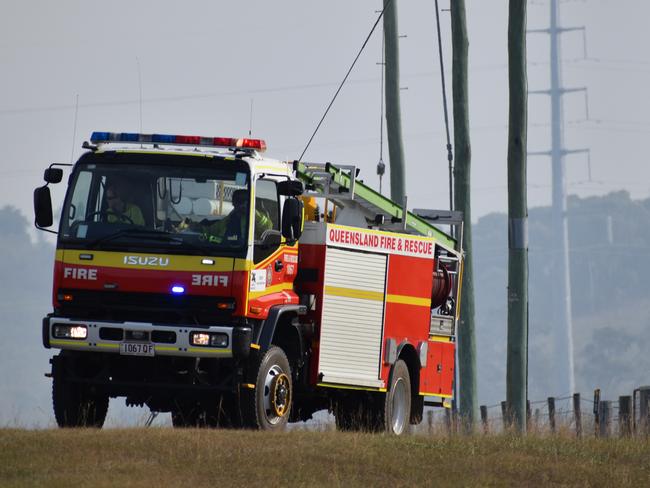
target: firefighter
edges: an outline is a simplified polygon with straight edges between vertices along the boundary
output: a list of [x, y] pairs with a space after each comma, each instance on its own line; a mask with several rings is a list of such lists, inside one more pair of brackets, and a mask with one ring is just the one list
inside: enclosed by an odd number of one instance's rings
[[140, 208], [136, 205], [127, 201], [125, 194], [126, 193], [123, 186], [116, 182], [114, 182], [107, 186], [106, 192], [107, 210], [107, 221], [111, 223], [124, 223], [144, 226], [145, 222]]
[[[224, 243], [243, 244], [246, 233], [246, 228], [248, 221], [248, 209], [249, 195], [247, 190], [240, 189], [234, 191], [232, 196], [233, 210], [223, 219], [205, 228], [205, 236], [208, 241], [219, 244]], [[267, 213], [262, 209], [256, 208], [255, 213], [255, 240], [259, 240], [264, 231], [272, 229], [273, 224]]]

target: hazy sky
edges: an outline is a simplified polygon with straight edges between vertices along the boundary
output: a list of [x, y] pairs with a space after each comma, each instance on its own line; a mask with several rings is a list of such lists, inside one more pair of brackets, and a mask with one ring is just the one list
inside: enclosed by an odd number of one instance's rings
[[[267, 140], [271, 157], [296, 159], [375, 20], [382, 1], [241, 0], [236, 2], [190, 1], [4, 1], [0, 23], [0, 147], [4, 150], [0, 170], [0, 205], [15, 204], [31, 218], [32, 189], [40, 183], [43, 168], [51, 162], [68, 162], [82, 153], [80, 146], [93, 130], [158, 132], [219, 136], [245, 136], [249, 130], [250, 100], [254, 100], [253, 135]], [[589, 87], [589, 122], [582, 93], [565, 96], [566, 147], [591, 149], [592, 181], [588, 181], [587, 157], [568, 157], [567, 172], [569, 192], [587, 196], [624, 188], [637, 198], [649, 196], [650, 172], [646, 164], [644, 140], [650, 131], [650, 102], [646, 92], [650, 77], [647, 31], [650, 3], [640, 0], [588, 0], [561, 2], [561, 24], [587, 27], [588, 60], [583, 60], [582, 33], [563, 34], [563, 78], [567, 87]], [[448, 202], [446, 159], [433, 0], [400, 0], [399, 5], [399, 31], [407, 36], [400, 41], [403, 125], [409, 206], [445, 208]], [[507, 83], [507, 0], [467, 0], [470, 47], [470, 114], [472, 133], [474, 218], [506, 207]], [[375, 169], [379, 156], [380, 83], [381, 37], [377, 31], [304, 159], [358, 164], [365, 181], [377, 186]], [[547, 96], [531, 96], [529, 118], [529, 151], [547, 150], [549, 143], [549, 102]], [[530, 34], [529, 39], [529, 90], [548, 88], [548, 35]], [[544, 157], [529, 158], [529, 206], [550, 203], [550, 162]], [[548, 27], [548, 1], [529, 2], [528, 28]], [[452, 66], [448, 12], [441, 12], [446, 68]], [[62, 186], [53, 194], [60, 204]], [[78, 112], [75, 132], [75, 102], [78, 95]]]

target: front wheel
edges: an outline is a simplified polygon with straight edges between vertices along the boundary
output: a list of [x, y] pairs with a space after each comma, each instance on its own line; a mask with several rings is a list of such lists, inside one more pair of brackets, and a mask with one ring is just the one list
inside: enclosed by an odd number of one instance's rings
[[387, 433], [398, 435], [403, 434], [407, 428], [409, 424], [411, 405], [411, 390], [410, 377], [407, 365], [403, 360], [398, 360], [392, 368], [390, 376], [389, 389], [385, 396], [384, 415], [384, 428]]
[[248, 426], [262, 430], [279, 430], [284, 428], [288, 422], [292, 402], [293, 390], [291, 372], [288, 359], [281, 348], [273, 346], [255, 364], [252, 372], [254, 380], [254, 390], [247, 390], [242, 393], [242, 413]]
[[69, 381], [65, 376], [64, 372], [59, 368], [54, 368], [52, 392], [53, 406], [56, 420], [59, 427], [91, 427], [102, 428], [107, 414], [109, 400], [107, 395], [92, 391], [90, 387]]

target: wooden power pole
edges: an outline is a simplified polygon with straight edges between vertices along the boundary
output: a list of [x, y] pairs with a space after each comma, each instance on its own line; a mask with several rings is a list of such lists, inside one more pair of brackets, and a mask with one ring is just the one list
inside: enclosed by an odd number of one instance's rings
[[450, 5], [451, 9], [451, 19], [453, 54], [452, 74], [454, 139], [455, 153], [454, 178], [454, 209], [464, 214], [463, 248], [467, 254], [464, 261], [463, 278], [463, 291], [458, 338], [459, 378], [459, 411], [463, 425], [471, 430], [475, 424], [478, 412], [476, 369], [476, 352], [474, 299], [470, 191], [471, 148], [470, 143], [468, 109], [468, 41], [464, 0], [453, 0]]
[[397, 0], [383, 0], [384, 10], [383, 20], [385, 44], [385, 73], [386, 77], [385, 90], [387, 134], [389, 151], [391, 199], [402, 205], [405, 194], [405, 174], [401, 122], [400, 94], [399, 77], [399, 36], [397, 22]]
[[520, 432], [526, 432], [526, 415], [528, 356], [528, 249], [526, 171], [527, 143], [527, 86], [526, 63], [526, 0], [510, 0], [509, 5], [508, 45], [509, 63], [509, 126], [507, 164], [508, 168], [508, 214], [509, 218], [508, 239], [509, 254], [508, 263], [508, 289], [507, 294], [508, 306], [507, 389], [508, 414], [512, 416], [512, 421]]

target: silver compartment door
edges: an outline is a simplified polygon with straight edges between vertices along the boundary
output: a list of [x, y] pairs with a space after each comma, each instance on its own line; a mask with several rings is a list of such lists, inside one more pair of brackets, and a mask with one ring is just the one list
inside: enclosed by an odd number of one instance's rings
[[383, 383], [379, 377], [380, 372], [384, 311], [387, 256], [332, 248], [328, 248], [325, 265], [324, 291], [322, 312], [319, 366], [319, 371], [322, 375], [321, 382], [372, 387], [382, 387]]

